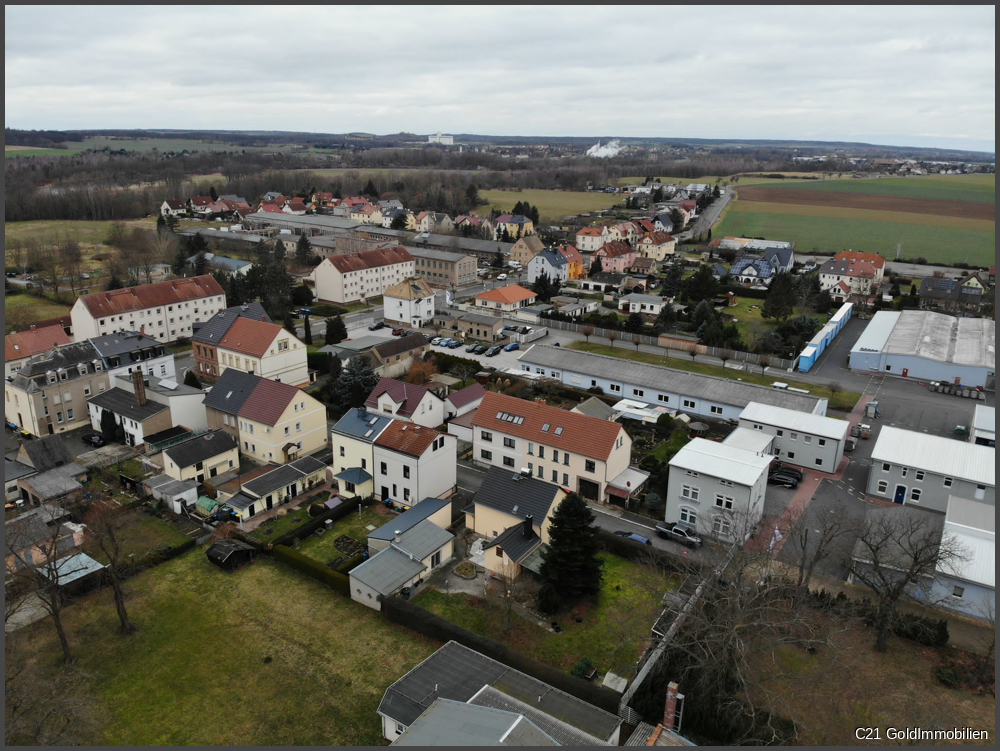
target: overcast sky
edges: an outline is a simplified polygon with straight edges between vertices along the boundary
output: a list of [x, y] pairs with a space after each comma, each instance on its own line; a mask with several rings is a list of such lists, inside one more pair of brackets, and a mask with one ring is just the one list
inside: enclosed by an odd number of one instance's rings
[[851, 8], [649, 7], [396, 7], [379, 5], [257, 8], [250, 6], [63, 7], [5, 6], [5, 125], [18, 128], [146, 128], [280, 130], [337, 133], [357, 131], [551, 136], [761, 138], [837, 140], [995, 150], [995, 7], [920, 6]]

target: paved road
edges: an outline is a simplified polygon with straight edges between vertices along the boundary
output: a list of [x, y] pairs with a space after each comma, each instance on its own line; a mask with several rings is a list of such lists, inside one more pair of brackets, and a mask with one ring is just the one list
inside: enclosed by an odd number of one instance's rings
[[732, 199], [734, 193], [732, 189], [726, 189], [726, 192], [712, 204], [705, 209], [704, 213], [697, 217], [690, 230], [682, 234], [681, 239], [685, 239], [705, 233], [714, 226], [722, 211]]

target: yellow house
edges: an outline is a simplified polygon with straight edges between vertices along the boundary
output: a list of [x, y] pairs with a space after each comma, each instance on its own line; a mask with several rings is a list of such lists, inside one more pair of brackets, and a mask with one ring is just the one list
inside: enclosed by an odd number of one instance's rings
[[165, 474], [175, 480], [195, 480], [200, 483], [206, 480], [239, 468], [239, 449], [237, 441], [223, 430], [215, 430], [164, 450], [162, 460]]
[[510, 251], [509, 260], [517, 262], [524, 268], [527, 268], [529, 262], [536, 256], [545, 249], [545, 245], [539, 237], [535, 235], [529, 235], [520, 238], [515, 242]]
[[587, 274], [583, 256], [576, 247], [570, 244], [564, 244], [556, 247], [555, 249], [567, 262], [567, 278], [570, 280], [576, 280], [584, 278]]
[[330, 441], [333, 456], [332, 467], [342, 494], [368, 497], [374, 493], [374, 442], [392, 421], [390, 417], [369, 412], [364, 408], [349, 410], [331, 430]]
[[535, 234], [535, 229], [532, 220], [524, 216], [520, 215], [503, 214], [496, 217], [492, 220], [494, 228], [495, 239], [500, 239], [505, 229], [511, 239], [516, 239]]
[[240, 317], [234, 321], [217, 346], [219, 373], [224, 373], [228, 368], [258, 374], [267, 379], [298, 386], [307, 386], [311, 380], [307, 362], [307, 347], [293, 334], [283, 327], [272, 322]]
[[676, 250], [676, 241], [674, 237], [668, 233], [664, 232], [648, 232], [637, 242], [637, 247], [642, 256], [661, 262], [674, 255]]

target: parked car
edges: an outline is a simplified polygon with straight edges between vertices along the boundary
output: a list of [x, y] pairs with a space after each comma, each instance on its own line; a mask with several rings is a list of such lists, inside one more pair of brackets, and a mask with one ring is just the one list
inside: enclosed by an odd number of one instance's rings
[[637, 534], [621, 530], [613, 532], [615, 535], [629, 541], [644, 545], [653, 545], [650, 539]]
[[804, 478], [804, 473], [800, 470], [794, 467], [776, 462], [771, 465], [769, 469], [769, 475], [777, 474], [781, 473], [796, 478], [800, 483]]
[[82, 442], [96, 448], [102, 447], [106, 445], [106, 440], [100, 434], [94, 433], [90, 433], [81, 437]]
[[477, 348], [481, 345], [479, 345], [475, 343], [472, 343], [465, 348], [466, 353], [474, 353]]
[[487, 352], [490, 348], [489, 346], [484, 344], [480, 344], [475, 347], [473, 353], [477, 355], [482, 355]]
[[498, 355], [502, 351], [502, 347], [495, 345], [486, 350], [485, 355], [487, 357], [492, 357]]
[[791, 475], [778, 472], [779, 473], [769, 474], [767, 483], [793, 489], [797, 488], [801, 480]]
[[385, 327], [385, 323], [382, 321], [376, 321], [369, 325], [368, 329], [372, 331], [379, 330]]
[[502, 281], [506, 280], [508, 278], [506, 273], [500, 273], [496, 278], [497, 280]]
[[433, 345], [438, 345], [443, 341], [443, 337], [435, 337], [430, 340], [430, 344]]
[[391, 331], [392, 336], [404, 336], [408, 333], [406, 329], [402, 328], [396, 328]]
[[510, 352], [514, 351], [519, 350], [520, 347], [518, 342], [512, 342], [504, 347], [504, 351]]
[[452, 339], [446, 346], [451, 349], [455, 349], [460, 348], [464, 343], [460, 340]]
[[668, 539], [676, 541], [688, 547], [695, 548], [702, 546], [702, 540], [697, 534], [693, 528], [686, 524], [682, 523], [658, 523], [655, 528], [657, 536], [664, 539]]

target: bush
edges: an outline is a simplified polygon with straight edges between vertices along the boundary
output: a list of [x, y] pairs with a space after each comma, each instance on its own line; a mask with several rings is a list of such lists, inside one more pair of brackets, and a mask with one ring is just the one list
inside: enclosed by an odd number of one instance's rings
[[578, 661], [570, 671], [570, 675], [584, 679], [594, 670], [594, 666], [590, 659], [585, 656]]
[[309, 557], [291, 548], [279, 544], [273, 548], [274, 559], [281, 562], [329, 587], [340, 594], [350, 598], [350, 585], [349, 578], [344, 574], [330, 569]]
[[332, 356], [326, 352], [318, 352], [316, 353], [307, 353], [307, 364], [309, 368], [317, 371], [319, 375], [326, 375], [331, 372], [332, 362]]
[[310, 517], [313, 518], [317, 517], [323, 514], [328, 510], [323, 503], [314, 503], [308, 507], [308, 512]]
[[943, 619], [937, 621], [911, 613], [899, 613], [893, 628], [893, 633], [900, 637], [928, 647], [941, 648], [947, 645], [950, 635], [947, 621]]
[[954, 667], [948, 666], [938, 668], [935, 672], [935, 677], [939, 683], [950, 689], [958, 688], [961, 682], [958, 674]]
[[538, 606], [543, 615], [551, 615], [559, 611], [562, 606], [562, 598], [556, 586], [549, 582], [541, 587], [538, 597]]

